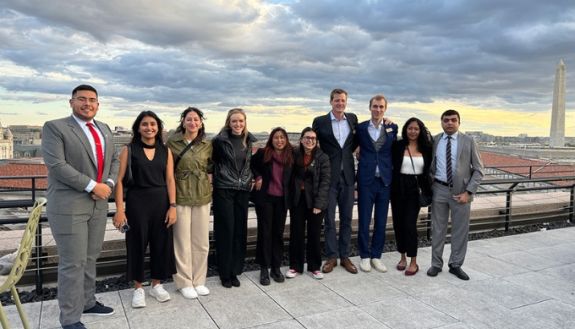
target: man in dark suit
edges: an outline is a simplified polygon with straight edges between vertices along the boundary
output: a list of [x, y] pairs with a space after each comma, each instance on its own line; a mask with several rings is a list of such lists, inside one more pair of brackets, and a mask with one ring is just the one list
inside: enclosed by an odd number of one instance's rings
[[449, 217], [451, 217], [452, 228], [451, 233], [451, 253], [448, 264], [450, 273], [463, 280], [469, 280], [469, 276], [461, 268], [465, 258], [467, 248], [470, 212], [470, 203], [474, 194], [477, 190], [483, 177], [483, 166], [478, 148], [473, 138], [458, 131], [460, 124], [460, 114], [454, 110], [446, 110], [441, 117], [441, 123], [444, 133], [439, 134], [435, 137], [433, 150], [435, 155], [431, 165], [431, 174], [434, 180], [432, 187], [433, 193], [433, 200], [431, 208], [432, 236], [432, 263], [426, 275], [434, 277], [442, 270], [443, 262], [442, 258]]
[[73, 114], [68, 117], [46, 122], [42, 134], [42, 148], [44, 160], [48, 169], [47, 214], [51, 229], [57, 245], [59, 258], [58, 273], [58, 301], [60, 309], [60, 322], [63, 328], [85, 328], [80, 319], [82, 314], [101, 315], [110, 315], [114, 313], [113, 309], [102, 304], [95, 299], [96, 260], [100, 253], [106, 226], [108, 206], [108, 199], [112, 192], [118, 172], [119, 163], [112, 139], [112, 133], [107, 124], [94, 120], [99, 107], [97, 90], [90, 85], [80, 85], [74, 89], [69, 103]]
[[[314, 118], [312, 127], [316, 132], [321, 150], [329, 156], [331, 165], [331, 180], [329, 197], [325, 220], [325, 240], [327, 260], [321, 270], [325, 273], [330, 273], [337, 264], [337, 259], [339, 256], [341, 265], [350, 273], [357, 273], [357, 269], [349, 258], [350, 249], [352, 213], [354, 201], [354, 182], [355, 170], [353, 152], [357, 146], [354, 136], [358, 120], [355, 114], [345, 112], [347, 101], [347, 92], [342, 89], [334, 89], [330, 95], [330, 102], [332, 109], [328, 114]], [[336, 235], [335, 212], [336, 204], [339, 209], [339, 242]]]
[[[391, 153], [392, 145], [397, 136], [398, 128], [396, 124], [384, 122], [384, 115], [387, 108], [387, 99], [382, 95], [376, 95], [370, 100], [369, 107], [371, 114], [371, 119], [358, 124], [355, 134], [359, 144], [359, 157], [357, 177], [358, 187], [358, 211], [359, 215], [358, 244], [361, 259], [360, 264], [360, 270], [367, 272], [371, 271], [372, 265], [378, 272], [387, 272], [386, 266], [380, 261], [385, 241], [385, 234], [389, 203], [392, 175], [392, 157]], [[374, 207], [375, 205], [374, 227], [370, 245], [370, 225]]]

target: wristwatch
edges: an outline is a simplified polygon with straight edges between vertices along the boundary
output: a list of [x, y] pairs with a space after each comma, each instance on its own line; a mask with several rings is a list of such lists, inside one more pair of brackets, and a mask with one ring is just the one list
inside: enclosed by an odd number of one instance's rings
[[170, 203], [170, 207], [176, 208], [177, 207], [176, 203]]

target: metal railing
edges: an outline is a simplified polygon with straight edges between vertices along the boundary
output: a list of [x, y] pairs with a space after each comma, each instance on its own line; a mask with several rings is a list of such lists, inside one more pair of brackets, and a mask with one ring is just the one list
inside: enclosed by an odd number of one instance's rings
[[[502, 167], [492, 168], [486, 168], [488, 174], [481, 184], [480, 189], [477, 193], [475, 201], [494, 197], [502, 205], [479, 209], [474, 209], [472, 203], [472, 220], [470, 226], [470, 233], [498, 229], [508, 231], [514, 225], [525, 225], [550, 221], [568, 221], [573, 222], [575, 205], [575, 172], [568, 175], [549, 177], [534, 177], [533, 166], [523, 166], [523, 174], [515, 174], [514, 178], [497, 179]], [[2, 228], [7, 225], [26, 225], [28, 208], [32, 206], [36, 198], [44, 194], [45, 189], [38, 187], [38, 181], [45, 180], [46, 176], [22, 176], [18, 177], [0, 177], [0, 186], [4, 180], [29, 180], [30, 184], [26, 187], [0, 189], [0, 195], [11, 197], [0, 201], [0, 211], [5, 211], [4, 215], [0, 214], [0, 236], [0, 241], [7, 239]], [[46, 226], [47, 218], [43, 215], [37, 231], [33, 255], [26, 275], [28, 283], [33, 282], [37, 292], [41, 292], [47, 277], [54, 278], [57, 268], [57, 264], [54, 246], [44, 246], [43, 236], [52, 236], [42, 231]], [[115, 247], [104, 251], [98, 261], [98, 267], [116, 265], [117, 270], [120, 264], [125, 264], [125, 248], [122, 240], [107, 241], [107, 243], [117, 242]], [[514, 206], [514, 196], [521, 195], [532, 195], [536, 191], [540, 203], [523, 205], [528, 208], [527, 213], [516, 213], [523, 207], [518, 205]], [[430, 212], [420, 214], [425, 219], [419, 222], [419, 229], [426, 232], [428, 239], [431, 231]], [[387, 229], [388, 237], [393, 238], [392, 229], [389, 219]], [[552, 193], [558, 192], [569, 195], [562, 200]], [[251, 228], [249, 240], [255, 242], [255, 229]], [[6, 210], [11, 210], [20, 213], [12, 216]], [[108, 213], [109, 219], [114, 214], [113, 210]], [[504, 201], [499, 201], [501, 195], [505, 196]], [[519, 166], [511, 166], [515, 171]], [[20, 236], [12, 238], [19, 241]], [[7, 249], [1, 252], [9, 252], [11, 248]]]

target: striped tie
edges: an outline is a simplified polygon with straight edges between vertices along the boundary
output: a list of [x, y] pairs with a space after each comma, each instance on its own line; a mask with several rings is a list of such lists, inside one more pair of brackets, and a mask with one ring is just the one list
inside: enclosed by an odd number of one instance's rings
[[453, 186], [453, 177], [452, 167], [451, 146], [451, 141], [452, 137], [451, 136], [447, 136], [446, 153], [446, 166], [447, 182], [449, 186]]

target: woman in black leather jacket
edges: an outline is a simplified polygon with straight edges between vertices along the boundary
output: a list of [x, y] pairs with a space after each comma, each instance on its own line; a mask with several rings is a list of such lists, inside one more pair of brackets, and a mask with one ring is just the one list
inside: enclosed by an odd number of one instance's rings
[[[307, 127], [301, 133], [299, 150], [296, 151], [293, 173], [293, 204], [290, 213], [290, 245], [289, 250], [290, 268], [286, 273], [286, 278], [292, 278], [303, 272], [304, 262], [304, 254], [307, 259], [307, 271], [316, 279], [322, 279], [324, 274], [320, 271], [321, 261], [321, 250], [320, 239], [323, 220], [327, 206], [331, 172], [329, 156], [321, 151], [317, 144], [317, 136], [313, 128]], [[307, 247], [305, 241], [306, 223], [307, 225]]]
[[248, 205], [250, 193], [253, 183], [253, 177], [250, 166], [250, 162], [252, 154], [252, 143], [257, 139], [247, 131], [246, 115], [242, 109], [236, 108], [229, 110], [225, 125], [220, 132], [212, 141], [213, 150], [212, 157], [214, 165], [213, 180], [213, 208], [215, 245], [219, 275], [223, 286], [228, 288], [241, 286], [238, 277], [243, 271], [246, 250]]

